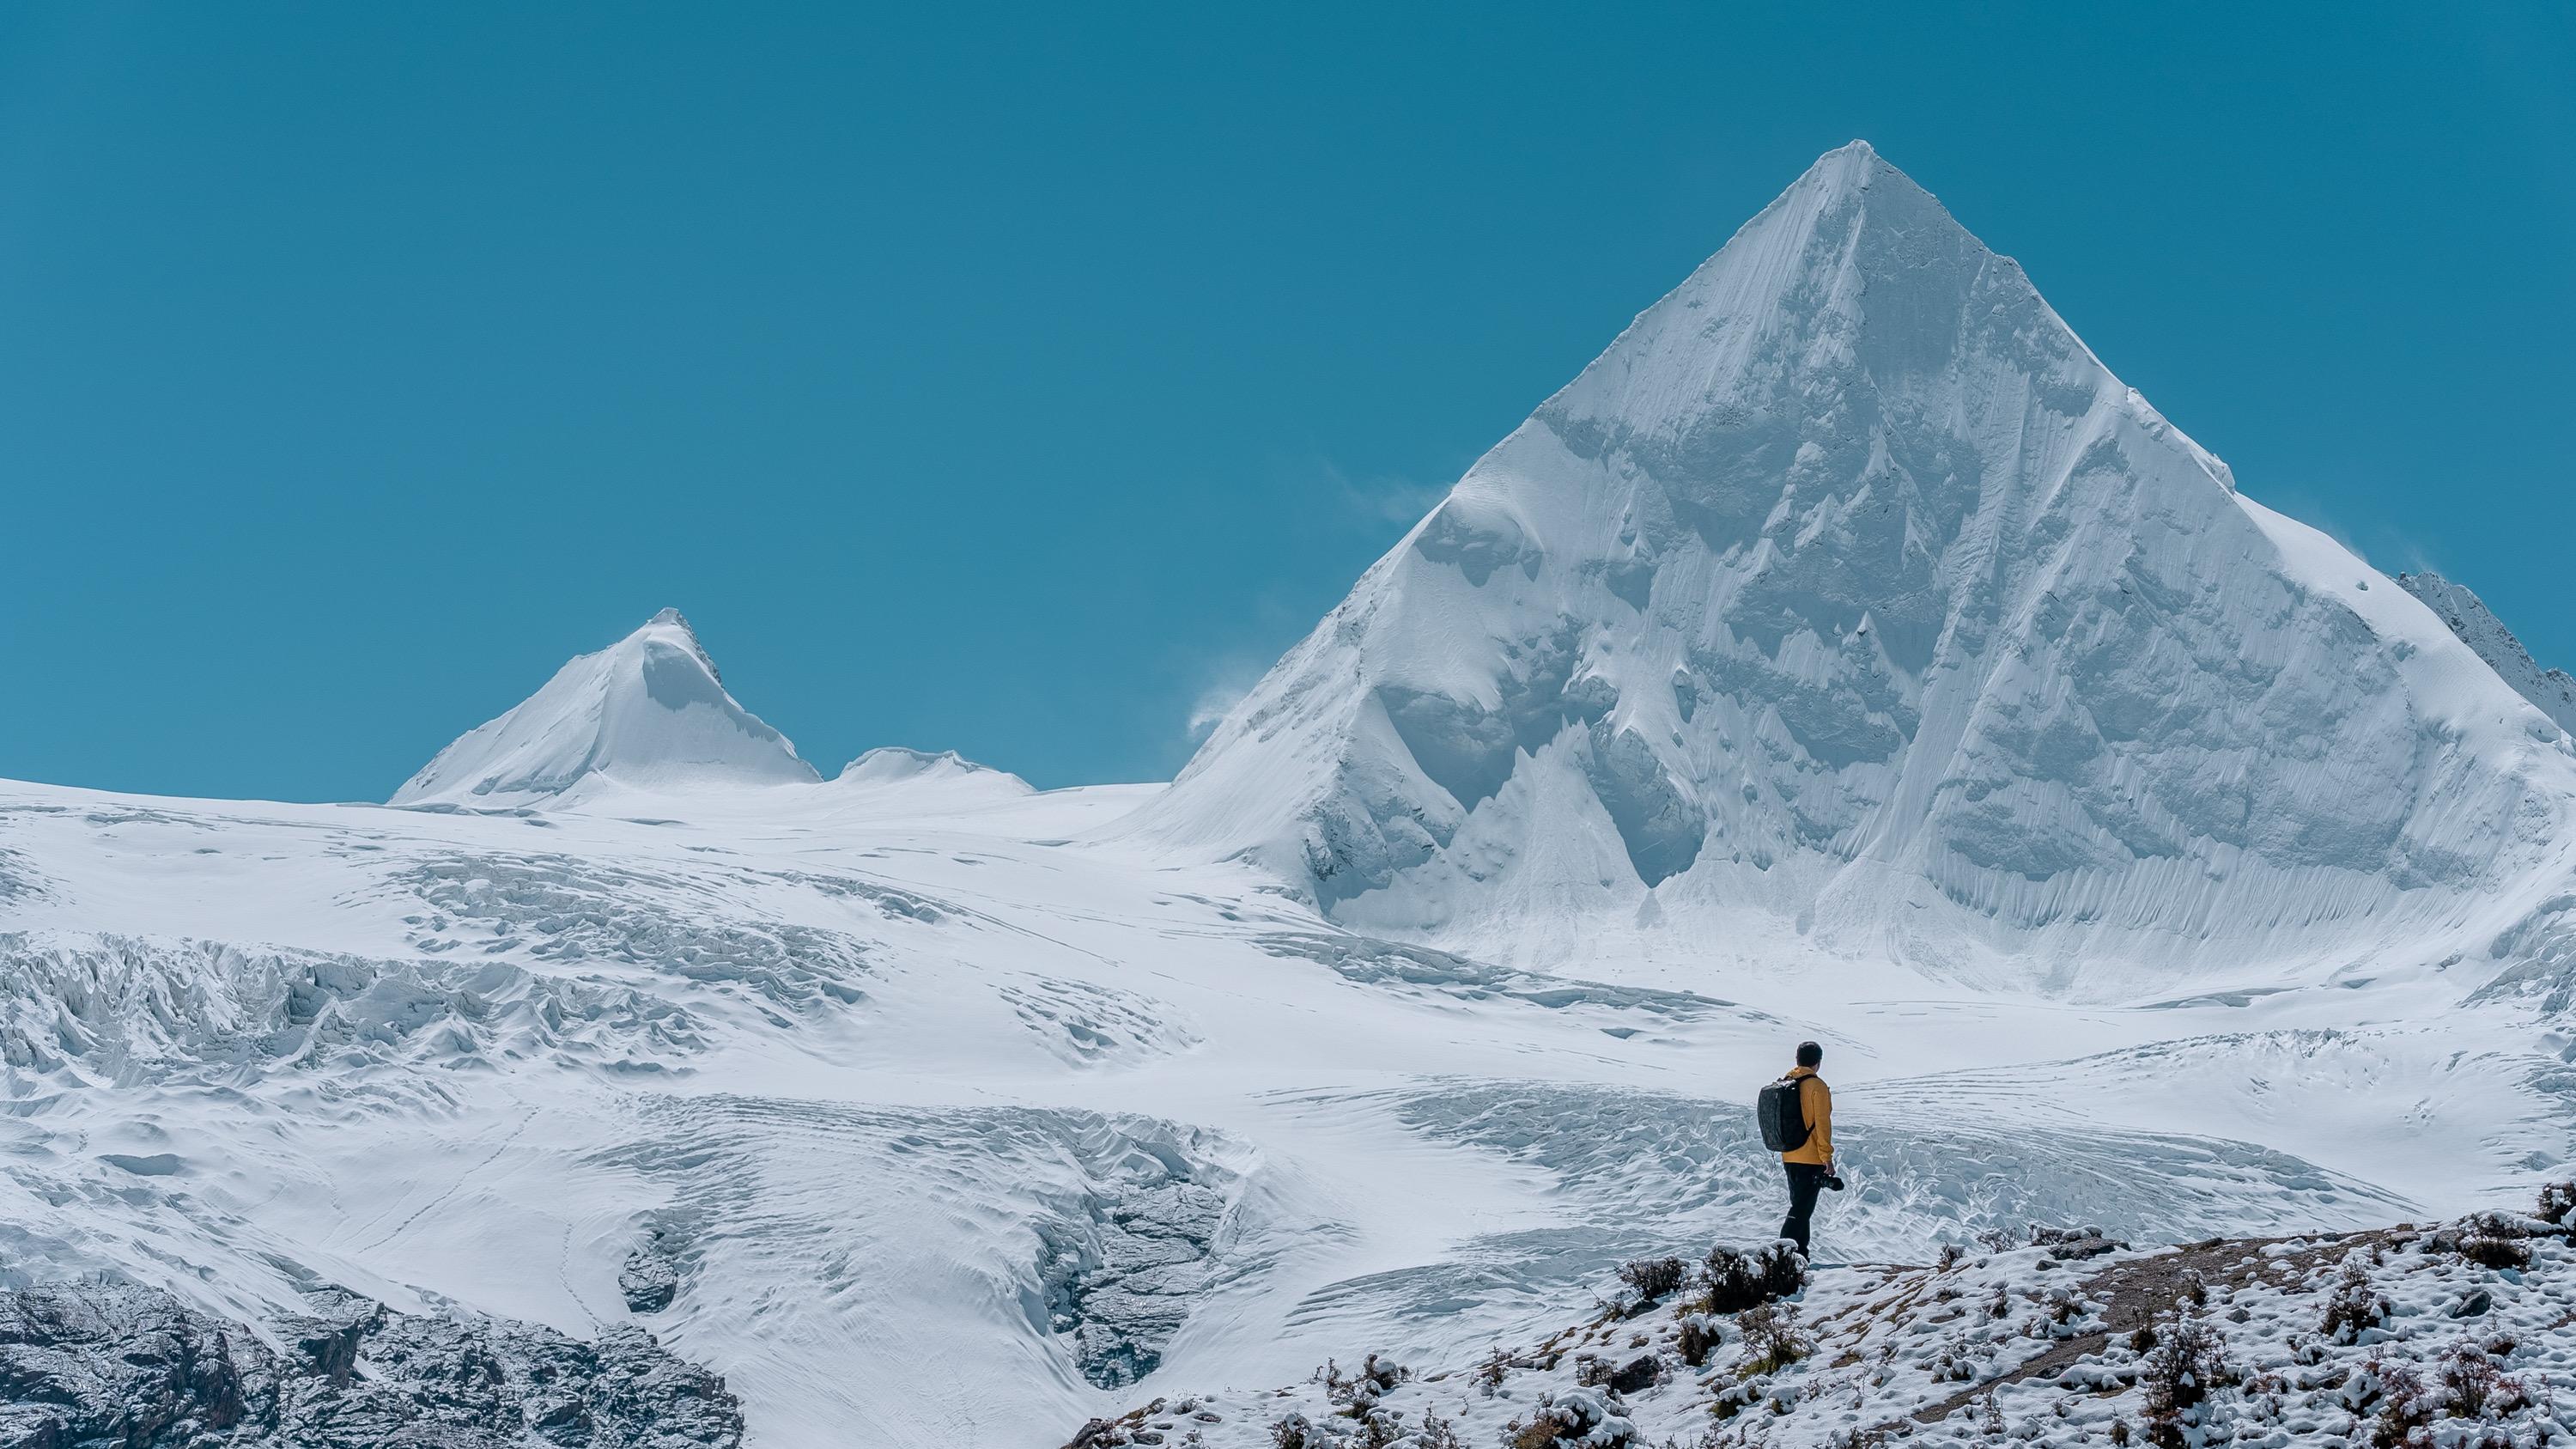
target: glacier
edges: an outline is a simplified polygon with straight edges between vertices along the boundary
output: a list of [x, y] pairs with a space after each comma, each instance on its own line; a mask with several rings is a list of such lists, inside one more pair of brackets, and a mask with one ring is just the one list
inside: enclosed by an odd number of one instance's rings
[[[391, 1333], [532, 1364], [585, 1353], [738, 1402], [743, 1443], [1047, 1446], [1171, 1387], [1244, 1401], [1364, 1349], [1455, 1364], [1553, 1327], [1636, 1254], [1768, 1231], [1779, 1190], [1746, 1106], [1802, 1037], [1825, 1043], [1854, 1187], [1818, 1224], [1836, 1259], [1907, 1261], [2032, 1222], [2088, 1222], [2143, 1243], [2359, 1229], [2517, 1200], [2576, 1156], [2576, 760], [2547, 673], [2465, 589], [2386, 577], [2324, 535], [2264, 507], [2089, 352], [2024, 277], [1865, 145], [1830, 153], [1481, 460], [1220, 723], [1174, 782], [1048, 790], [947, 752], [873, 749], [827, 779], [730, 693], [698, 633], [668, 610], [442, 751], [383, 805], [189, 800], [0, 781], [0, 1294], [263, 1343], [270, 1374], [319, 1304], [378, 1304]], [[545, 1443], [560, 1397], [512, 1389], [521, 1443]]]

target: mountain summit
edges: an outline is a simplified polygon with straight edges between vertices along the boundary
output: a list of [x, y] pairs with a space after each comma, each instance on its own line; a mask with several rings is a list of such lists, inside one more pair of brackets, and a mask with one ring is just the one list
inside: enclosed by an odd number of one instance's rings
[[676, 609], [666, 609], [612, 647], [568, 661], [535, 695], [447, 746], [392, 796], [392, 805], [515, 806], [537, 803], [602, 780], [644, 790], [707, 783], [758, 784], [813, 783], [818, 775], [784, 736], [742, 707], [723, 687], [719, 672], [688, 623]]
[[1353, 925], [1432, 934], [1506, 957], [1585, 951], [1607, 924], [1701, 917], [1696, 943], [1815, 938], [1947, 969], [2050, 973], [2106, 954], [2163, 969], [2267, 945], [2325, 956], [2411, 910], [2441, 911], [2548, 855], [2572, 777], [2566, 740], [2411, 597], [2326, 538], [2239, 496], [2227, 468], [2114, 378], [2008, 259], [1992, 253], [1909, 178], [1857, 142], [1826, 155], [1489, 453], [1232, 712], [1136, 828], [1194, 849], [1266, 864]]

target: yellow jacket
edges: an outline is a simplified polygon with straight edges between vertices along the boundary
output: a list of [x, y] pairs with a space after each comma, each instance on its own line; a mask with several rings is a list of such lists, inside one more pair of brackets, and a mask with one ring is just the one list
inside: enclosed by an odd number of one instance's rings
[[1781, 1154], [1783, 1162], [1830, 1166], [1833, 1160], [1831, 1129], [1832, 1102], [1830, 1088], [1812, 1069], [1801, 1066], [1793, 1069], [1788, 1077], [1802, 1079], [1800, 1098], [1801, 1113], [1811, 1133], [1800, 1147]]

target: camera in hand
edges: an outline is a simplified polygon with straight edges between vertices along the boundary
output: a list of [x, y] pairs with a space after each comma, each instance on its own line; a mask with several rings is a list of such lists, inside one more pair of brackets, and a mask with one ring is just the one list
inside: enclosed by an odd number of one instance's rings
[[1837, 1192], [1843, 1191], [1845, 1187], [1844, 1180], [1837, 1175], [1828, 1174], [1823, 1180], [1823, 1184], [1827, 1189]]

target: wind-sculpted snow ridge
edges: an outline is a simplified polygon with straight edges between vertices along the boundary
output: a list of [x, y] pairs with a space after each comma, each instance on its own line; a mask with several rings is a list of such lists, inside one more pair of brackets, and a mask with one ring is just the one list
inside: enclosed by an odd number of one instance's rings
[[2385, 943], [2400, 924], [2453, 929], [2463, 911], [2501, 917], [2536, 874], [2562, 874], [2576, 761], [2565, 738], [2417, 601], [2331, 541], [2240, 496], [2227, 470], [2110, 374], [2008, 260], [1985, 249], [1912, 181], [1858, 143], [1826, 157], [1492, 451], [1236, 708], [1132, 828], [1150, 838], [1262, 863], [1353, 927], [1420, 935], [1521, 962], [1599, 944], [1604, 928], [1707, 938], [1770, 931], [1807, 949], [1884, 952], [1943, 974], [2069, 986], [2076, 961], [2110, 989], [2260, 954], [2322, 964]]
[[721, 1378], [671, 1356], [644, 1330], [623, 1326], [585, 1343], [535, 1325], [402, 1314], [336, 1289], [308, 1293], [305, 1314], [272, 1325], [275, 1349], [250, 1325], [218, 1320], [152, 1288], [96, 1280], [0, 1291], [0, 1441], [27, 1449], [114, 1444], [123, 1449], [376, 1449], [399, 1444], [450, 1449], [734, 1449], [743, 1442], [743, 1412]]
[[573, 659], [530, 699], [452, 742], [392, 797], [392, 804], [492, 809], [541, 803], [597, 781], [648, 789], [707, 784], [747, 785], [813, 783], [819, 778], [787, 739], [734, 701], [687, 621], [669, 608], [607, 650]]
[[2397, 575], [2397, 583], [2433, 610], [2449, 628], [2514, 689], [2564, 729], [2576, 730], [2576, 678], [2563, 670], [2541, 667], [2521, 642], [2474, 592], [2429, 570]]
[[1297, 1384], [1189, 1392], [1178, 1386], [1123, 1414], [1086, 1423], [1065, 1449], [1166, 1445], [1213, 1449], [1752, 1449], [1839, 1449], [1910, 1442], [1938, 1449], [2000, 1446], [2393, 1445], [2536, 1446], [2576, 1436], [2576, 1281], [2561, 1204], [2559, 1221], [2496, 1212], [2440, 1226], [2219, 1239], [2138, 1253], [2093, 1229], [2033, 1225], [1917, 1267], [1875, 1263], [1825, 1267], [1800, 1283], [1718, 1284], [1720, 1261], [1695, 1240], [1671, 1240], [1666, 1272], [1599, 1273], [1590, 1311], [1569, 1300], [1550, 1331], [1466, 1357], [1426, 1361], [1352, 1347]]

